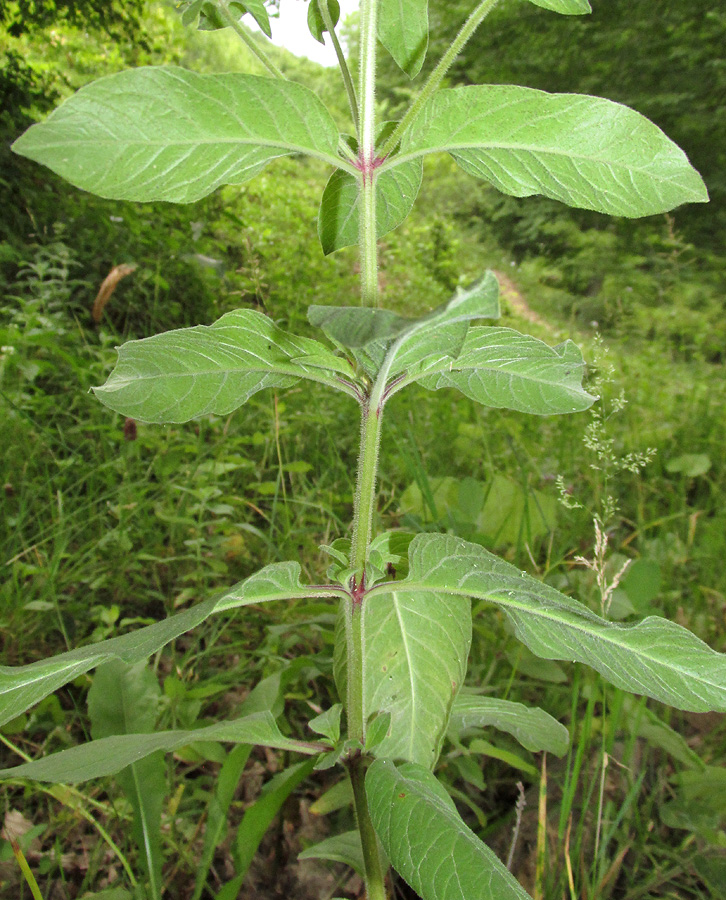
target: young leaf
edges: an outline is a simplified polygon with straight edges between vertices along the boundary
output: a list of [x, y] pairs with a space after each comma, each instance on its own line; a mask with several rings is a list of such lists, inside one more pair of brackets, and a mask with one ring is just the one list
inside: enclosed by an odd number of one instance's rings
[[19, 778], [60, 783], [74, 783], [114, 774], [158, 751], [171, 752], [192, 743], [226, 741], [235, 743], [259, 745], [316, 756], [323, 748], [319, 745], [286, 738], [280, 731], [271, 712], [261, 712], [228, 722], [222, 722], [196, 730], [158, 732], [149, 734], [127, 734], [107, 737], [84, 744], [11, 768], [0, 770], [0, 779]]
[[366, 655], [365, 676], [366, 718], [377, 711], [391, 714], [390, 732], [374, 749], [375, 756], [409, 760], [432, 769], [438, 758], [446, 731], [452, 703], [464, 679], [471, 640], [471, 609], [467, 598], [394, 590], [365, 604]]
[[[97, 740], [113, 736], [153, 732], [158, 715], [161, 693], [157, 677], [144, 661], [131, 666], [119, 660], [113, 660], [97, 668], [88, 696], [88, 707], [92, 737]], [[162, 872], [161, 815], [168, 788], [164, 758], [162, 752], [155, 752], [117, 772], [117, 780], [133, 811], [132, 832], [146, 873], [156, 886], [157, 895], [161, 894]]]
[[0, 726], [16, 717], [61, 686], [102, 663], [116, 659], [132, 664], [145, 660], [176, 638], [195, 627], [214, 613], [278, 599], [339, 596], [342, 590], [334, 586], [303, 586], [300, 582], [300, 565], [295, 562], [272, 563], [221, 595], [154, 624], [122, 636], [103, 641], [27, 665], [15, 667], [0, 667]]
[[581, 15], [591, 13], [592, 11], [589, 0], [529, 0], [535, 5], [565, 15]]
[[494, 698], [468, 694], [458, 694], [454, 702], [449, 725], [449, 733], [457, 736], [460, 732], [473, 728], [493, 727], [501, 731], [505, 731], [513, 735], [521, 745], [532, 752], [545, 751], [561, 757], [566, 751], [569, 744], [569, 735], [567, 728], [541, 709], [527, 707], [522, 704]]
[[417, 319], [405, 318], [387, 310], [364, 308], [311, 306], [308, 310], [308, 318], [312, 325], [321, 327], [330, 340], [352, 350], [360, 365], [375, 377], [392, 343], [398, 341], [396, 352], [389, 369], [389, 376], [394, 376], [406, 369], [420, 373], [435, 365], [447, 366], [460, 352], [466, 336], [469, 321], [478, 318], [495, 318], [499, 316], [498, 283], [493, 273], [487, 272], [484, 277], [465, 288], [458, 287], [451, 299], [427, 315]]
[[502, 327], [471, 327], [468, 332], [460, 353], [452, 363], [442, 360], [428, 366], [420, 376], [414, 368], [397, 387], [398, 391], [415, 379], [430, 390], [453, 386], [475, 401], [494, 408], [506, 408], [537, 415], [550, 415], [584, 411], [597, 399], [582, 388], [584, 361], [578, 347], [570, 340], [553, 348], [535, 338]]
[[686, 202], [707, 202], [708, 196], [704, 183], [685, 155], [657, 126], [633, 110], [608, 100], [575, 94], [552, 94], [517, 86], [484, 85], [441, 90], [432, 96], [403, 138], [400, 153], [383, 163], [381, 172], [427, 153], [449, 151], [464, 170], [491, 183], [502, 192], [518, 197], [541, 194], [567, 204], [614, 215], [634, 217], [664, 212]]
[[452, 802], [433, 774], [423, 767], [407, 764], [398, 768], [388, 759], [378, 759], [369, 767], [365, 783], [369, 809], [375, 830], [394, 868], [424, 900], [530, 900], [529, 896], [491, 850], [477, 838], [461, 819]]
[[[331, 176], [324, 190], [318, 217], [318, 234], [325, 256], [341, 248], [358, 244], [359, 234], [359, 210], [360, 182], [358, 177], [337, 168]], [[376, 180], [376, 232], [379, 239], [400, 225], [407, 217], [413, 206], [422, 182], [423, 168], [422, 159], [415, 159], [394, 169], [382, 172]]]
[[330, 837], [306, 849], [298, 855], [298, 860], [313, 859], [323, 859], [346, 864], [355, 870], [359, 875], [363, 876], [365, 871], [360, 835], [357, 830], [347, 832]]
[[319, 4], [321, 2], [327, 3], [328, 8], [333, 26], [337, 25], [340, 17], [340, 8], [338, 0], [311, 0], [308, 9], [307, 23], [310, 32], [315, 40], [322, 44], [325, 43], [323, 35], [327, 30], [323, 17], [320, 11]]
[[[176, 330], [121, 345], [117, 365], [104, 386], [94, 389], [95, 394], [105, 405], [122, 414], [145, 422], [178, 423], [206, 414], [227, 415], [244, 403], [254, 394], [265, 388], [289, 387], [304, 377], [356, 396], [349, 383], [337, 376], [344, 362], [316, 341], [291, 335], [281, 330], [266, 315], [254, 310], [236, 310], [223, 316], [212, 325]], [[353, 368], [346, 366], [349, 381], [356, 381]], [[314, 359], [312, 366], [304, 361], [306, 357]], [[330, 364], [327, 370], [320, 365], [326, 361]]]
[[262, 0], [228, 0], [181, 0], [177, 5], [177, 10], [181, 16], [183, 24], [188, 25], [198, 21], [198, 29], [203, 30], [217, 30], [222, 28], [229, 27], [229, 23], [220, 12], [220, 6], [225, 6], [233, 16], [242, 16], [247, 13], [251, 14], [263, 32], [267, 37], [271, 37], [271, 28], [268, 13]]
[[328, 111], [313, 92], [293, 82], [242, 74], [199, 74], [175, 67], [143, 67], [104, 77], [80, 89], [42, 123], [34, 125], [13, 144], [14, 151], [47, 166], [76, 186], [106, 198], [142, 201], [160, 200], [188, 203], [205, 196], [222, 184], [241, 184], [259, 172], [271, 159], [295, 153], [309, 154], [339, 167], [346, 164], [337, 156], [338, 130]]
[[410, 78], [414, 78], [419, 72], [424, 62], [428, 46], [428, 0], [379, 0], [377, 31], [379, 39], [398, 65]]
[[[501, 608], [512, 622], [516, 635], [533, 653], [545, 659], [570, 660], [591, 666], [617, 687], [648, 696], [675, 707], [695, 712], [726, 711], [726, 655], [715, 651], [683, 627], [659, 617], [649, 617], [635, 625], [615, 623], [603, 619], [575, 600], [540, 582], [479, 546], [448, 535], [420, 534], [412, 541], [409, 552], [409, 577], [395, 585], [397, 590], [460, 595], [486, 600]], [[374, 604], [376, 594], [390, 590], [390, 585], [379, 584], [367, 595], [366, 604]]]

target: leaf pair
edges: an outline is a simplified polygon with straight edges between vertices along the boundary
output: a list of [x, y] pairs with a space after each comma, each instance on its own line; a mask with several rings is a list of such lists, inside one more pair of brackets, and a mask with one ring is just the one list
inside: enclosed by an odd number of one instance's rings
[[[45, 164], [73, 184], [107, 198], [147, 201], [193, 202], [224, 184], [241, 184], [257, 174], [273, 158], [301, 153], [325, 161], [336, 169], [326, 189], [321, 210], [319, 230], [325, 253], [356, 242], [358, 236], [357, 205], [362, 178], [358, 168], [338, 154], [339, 133], [333, 118], [313, 92], [293, 82], [240, 74], [200, 75], [174, 67], [141, 68], [105, 77], [81, 89], [40, 124], [33, 126], [12, 145], [15, 152]], [[682, 203], [707, 201], [706, 187], [683, 153], [656, 126], [637, 113], [611, 101], [579, 95], [553, 95], [523, 87], [487, 85], [440, 90], [427, 101], [402, 139], [399, 152], [384, 159], [374, 175], [377, 185], [377, 233], [381, 237], [409, 214], [420, 185], [422, 156], [448, 151], [468, 173], [486, 180], [505, 193], [520, 197], [539, 193], [571, 205], [623, 216], [642, 216], [666, 211]]]

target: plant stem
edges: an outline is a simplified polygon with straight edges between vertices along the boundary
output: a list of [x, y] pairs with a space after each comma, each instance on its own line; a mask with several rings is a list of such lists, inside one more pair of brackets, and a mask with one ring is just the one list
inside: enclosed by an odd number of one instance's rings
[[359, 128], [359, 116], [357, 99], [350, 71], [332, 22], [328, 5], [328, 0], [319, 0], [318, 5], [325, 27], [331, 38], [338, 62], [347, 95], [352, 117], [356, 130], [356, 134], [360, 139]]
[[231, 27], [269, 72], [273, 76], [280, 79], [286, 80], [286, 77], [280, 69], [272, 62], [264, 51], [258, 45], [246, 28], [230, 13], [226, 5], [221, 4], [216, 8], [226, 22]]
[[365, 763], [362, 757], [358, 756], [352, 758], [347, 766], [353, 791], [355, 812], [362, 845], [365, 873], [366, 896], [367, 900], [386, 900], [385, 879], [385, 873], [381, 861], [376, 834], [371, 821], [366, 798], [364, 782], [365, 776]]
[[362, 306], [378, 306], [378, 257], [376, 223], [376, 192], [375, 137], [376, 130], [375, 109], [376, 41], [377, 0], [362, 0], [360, 14], [361, 19], [360, 34], [361, 55], [359, 92], [360, 100], [359, 152], [360, 185], [359, 217], [359, 236], [361, 267], [361, 290]]
[[500, 0], [482, 0], [465, 22], [454, 40], [428, 78], [417, 98], [408, 110], [379, 153], [383, 157], [388, 156], [397, 146], [404, 134], [418, 115], [422, 107], [429, 98], [439, 87], [442, 80], [460, 52], [483, 20]]

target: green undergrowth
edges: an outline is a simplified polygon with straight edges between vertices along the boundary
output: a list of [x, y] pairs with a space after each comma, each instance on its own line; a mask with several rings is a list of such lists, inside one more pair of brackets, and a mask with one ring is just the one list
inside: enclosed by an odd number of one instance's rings
[[[115, 344], [166, 329], [211, 321], [236, 306], [262, 309], [285, 328], [306, 332], [307, 305], [335, 305], [357, 291], [359, 276], [353, 249], [324, 259], [315, 235], [320, 170], [297, 162], [275, 162], [276, 176], [263, 174], [250, 185], [187, 207], [112, 203], [64, 192], [53, 180], [35, 196], [38, 231], [1, 245], [5, 299], [0, 317], [1, 462], [4, 481], [0, 527], [0, 662], [8, 666], [122, 633], [205, 598], [269, 563], [295, 557], [312, 583], [322, 578], [330, 560], [317, 548], [342, 536], [351, 510], [356, 437], [349, 432], [350, 402], [307, 387], [254, 398], [230, 418], [203, 418], [187, 426], [149, 427], [110, 414], [87, 393], [113, 366]], [[431, 167], [425, 189], [408, 221], [381, 242], [381, 288], [409, 315], [431, 308], [490, 267], [507, 275], [502, 323], [523, 326], [521, 300], [541, 318], [525, 327], [553, 344], [570, 335], [581, 344], [602, 399], [590, 413], [546, 420], [481, 408], [445, 391], [399, 395], [384, 446], [378, 514], [382, 527], [450, 532], [481, 543], [600, 611], [603, 601], [594, 573], [576, 558], [593, 559], [593, 520], [599, 516], [607, 531], [607, 581], [631, 560], [607, 607], [613, 618], [654, 613], [677, 619], [719, 650], [726, 650], [726, 502], [723, 288], [724, 262], [684, 243], [667, 219], [582, 229], [565, 216], [542, 215], [524, 222], [443, 162]], [[507, 855], [520, 780], [526, 802], [514, 871], [535, 871], [539, 788], [548, 796], [544, 897], [716, 897], [724, 875], [724, 725], [719, 719], [685, 714], [617, 692], [577, 667], [534, 660], [507, 632], [499, 614], [482, 609], [476, 618], [470, 685], [512, 700], [533, 700], [571, 728], [572, 750], [562, 761], [550, 760], [545, 781], [540, 758], [501, 735], [488, 736], [486, 780], [472, 758], [454, 748], [442, 758], [442, 770], [471, 826]], [[332, 705], [315, 673], [329, 672], [335, 609], [326, 603], [297, 602], [284, 611], [249, 608], [226, 625], [206, 624], [156, 664], [163, 691], [159, 723], [189, 727], [236, 710], [244, 692], [224, 661], [234, 657], [249, 683], [285, 672], [282, 692], [290, 710]], [[174, 810], [166, 808], [164, 840], [180, 861], [166, 882], [171, 897], [190, 879], [200, 847], [196, 825], [211, 788], [204, 768], [222, 760], [188, 755], [169, 776], [185, 788]], [[46, 752], [72, 744], [87, 728], [82, 698], [91, 680], [86, 676], [1, 732], [12, 743], [23, 727]], [[30, 800], [15, 786], [7, 802], [44, 827], [45, 875], [62, 879], [61, 851], [80, 826], [65, 806]], [[113, 265], [137, 265], [118, 285], [96, 326], [89, 315], [96, 292]], [[102, 854], [94, 852], [89, 869], [65, 894], [79, 897], [105, 870]], [[108, 824], [125, 854], [135, 852], [123, 826], [131, 813], [120, 804]]]

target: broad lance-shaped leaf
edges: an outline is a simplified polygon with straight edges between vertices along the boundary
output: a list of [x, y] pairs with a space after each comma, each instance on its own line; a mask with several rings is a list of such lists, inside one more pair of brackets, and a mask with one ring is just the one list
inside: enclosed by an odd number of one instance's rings
[[306, 849], [298, 855], [298, 860], [313, 859], [324, 859], [336, 862], [341, 862], [349, 866], [363, 877], [365, 873], [365, 867], [361, 844], [360, 834], [357, 829], [330, 837]]
[[383, 163], [382, 171], [431, 152], [449, 151], [464, 170], [491, 183], [502, 192], [518, 197], [541, 194], [570, 205], [619, 216], [637, 217], [664, 212], [684, 203], [708, 201], [706, 186], [685, 155], [656, 125], [634, 111], [608, 100], [575, 94], [552, 94], [524, 87], [485, 85], [440, 90], [430, 98], [402, 140], [400, 153]]
[[[318, 233], [324, 255], [344, 247], [357, 245], [359, 236], [359, 207], [360, 187], [359, 178], [338, 168], [331, 176], [324, 190], [318, 217]], [[403, 165], [381, 173], [376, 180], [376, 232], [379, 239], [397, 227], [406, 219], [412, 208], [419, 191], [423, 174], [423, 163], [421, 159], [415, 159]]]
[[439, 757], [453, 701], [464, 680], [471, 641], [471, 609], [468, 597], [396, 591], [373, 598], [365, 604], [366, 655], [365, 678], [365, 718], [378, 711], [391, 713], [390, 733], [373, 749], [376, 756], [407, 760], [432, 768]]
[[458, 737], [460, 733], [469, 729], [492, 727], [512, 734], [521, 745], [532, 752], [546, 751], [561, 757], [566, 751], [569, 744], [569, 734], [567, 728], [547, 713], [539, 708], [531, 708], [519, 703], [466, 693], [456, 696], [451, 713], [449, 728], [449, 735]]
[[446, 791], [431, 772], [419, 766], [407, 764], [397, 768], [391, 760], [376, 759], [366, 774], [365, 786], [371, 818], [377, 834], [394, 868], [424, 900], [532, 900], [527, 893], [491, 850], [463, 822]]
[[114, 774], [158, 751], [172, 752], [192, 743], [216, 741], [266, 746], [311, 755], [317, 754], [326, 748], [322, 745], [312, 744], [287, 738], [280, 731], [272, 714], [265, 711], [231, 721], [218, 723], [204, 728], [190, 730], [118, 735], [93, 741], [14, 767], [0, 770], [0, 779], [22, 778], [59, 783], [73, 783]]
[[400, 383], [398, 390], [415, 379], [430, 390], [453, 386], [475, 401], [494, 408], [505, 408], [538, 415], [550, 415], [584, 411], [597, 399], [582, 388], [584, 363], [580, 350], [569, 340], [553, 349], [538, 339], [502, 327], [471, 327], [468, 332], [460, 353], [452, 362], [441, 360], [439, 364], [429, 366], [420, 377], [415, 370]]
[[265, 388], [289, 387], [302, 378], [313, 380], [356, 396], [350, 382], [355, 382], [356, 377], [350, 365], [317, 341], [291, 335], [281, 330], [266, 315], [254, 310], [236, 310], [225, 315], [212, 325], [175, 330], [120, 346], [118, 363], [104, 386], [94, 389], [95, 394], [105, 405], [122, 414], [145, 422], [162, 423], [180, 423], [205, 414], [227, 415], [244, 403], [254, 394]]
[[[573, 599], [564, 595], [476, 545], [448, 535], [422, 534], [415, 537], [409, 548], [409, 576], [395, 585], [397, 590], [462, 595], [487, 601], [501, 608], [512, 622], [516, 634], [536, 655], [546, 659], [570, 660], [590, 665], [617, 687], [693, 712], [726, 711], [726, 655], [715, 651], [685, 628], [660, 617], [649, 617], [637, 624], [624, 624], [607, 621]], [[367, 594], [366, 603], [374, 603], [376, 594], [390, 590], [391, 585], [379, 584]]]
[[335, 597], [341, 595], [343, 589], [333, 586], [305, 586], [300, 583], [301, 566], [295, 562], [282, 562], [267, 566], [223, 594], [159, 622], [121, 636], [87, 646], [27, 665], [15, 667], [0, 667], [0, 725], [10, 721], [60, 687], [100, 664], [116, 658], [130, 664], [145, 660], [176, 638], [197, 626], [214, 613], [259, 603], [282, 599], [302, 599], [312, 597]]
[[369, 373], [375, 376], [392, 344], [397, 340], [396, 353], [388, 373], [392, 377], [405, 370], [420, 372], [432, 365], [448, 363], [460, 353], [471, 320], [479, 318], [495, 318], [499, 316], [499, 285], [492, 272], [487, 272], [484, 277], [465, 288], [459, 286], [451, 299], [430, 313], [417, 319], [402, 317], [388, 310], [357, 307], [332, 307], [312, 306], [307, 310], [310, 323], [321, 328], [330, 340], [353, 351], [354, 356]]
[[529, 0], [535, 5], [559, 13], [566, 15], [581, 15], [591, 13], [592, 11], [589, 0]]
[[47, 166], [76, 186], [106, 198], [142, 201], [161, 200], [188, 203], [205, 196], [222, 184], [241, 184], [259, 172], [273, 158], [302, 152], [341, 168], [346, 164], [337, 156], [338, 130], [328, 111], [313, 92], [293, 82], [243, 74], [199, 74], [175, 67], [143, 67], [104, 77], [80, 89], [42, 123], [34, 125], [13, 144], [14, 151]]
[[428, 0], [381, 0], [378, 4], [377, 35], [380, 41], [389, 52], [398, 65], [410, 78], [414, 78], [419, 72], [424, 62], [428, 46]]

